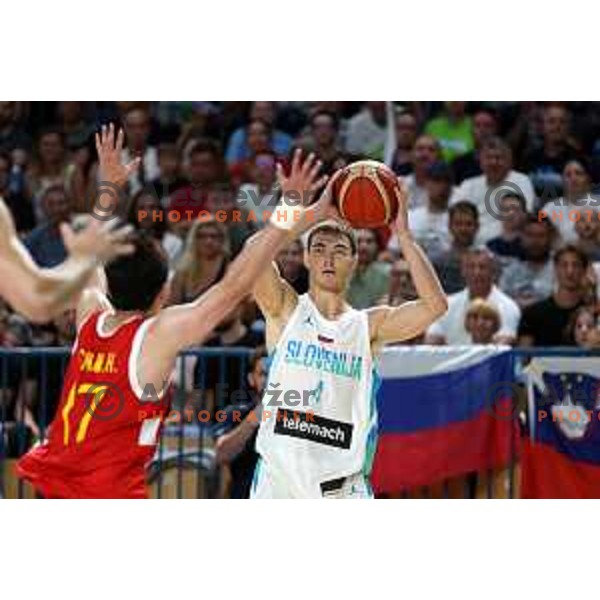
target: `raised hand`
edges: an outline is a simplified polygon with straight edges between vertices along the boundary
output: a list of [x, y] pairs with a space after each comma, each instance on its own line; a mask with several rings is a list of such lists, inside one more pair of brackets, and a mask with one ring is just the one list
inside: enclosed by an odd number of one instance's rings
[[124, 186], [130, 175], [136, 171], [139, 167], [141, 160], [140, 158], [136, 158], [127, 164], [122, 164], [121, 159], [121, 153], [123, 148], [124, 138], [124, 134], [122, 129], [118, 132], [115, 143], [115, 136], [114, 123], [107, 126], [103, 125], [100, 133], [95, 135], [96, 149], [98, 154], [100, 179], [118, 186]]
[[390, 227], [395, 231], [397, 235], [405, 235], [410, 233], [408, 222], [408, 191], [403, 183], [399, 183], [398, 200], [399, 207], [398, 208], [398, 213], [394, 223]]
[[301, 199], [300, 205], [304, 206], [309, 205], [315, 194], [327, 181], [327, 176], [318, 177], [322, 164], [312, 152], [304, 161], [302, 149], [297, 149], [294, 154], [289, 176], [285, 176], [281, 164], [277, 164], [277, 176], [284, 200], [289, 200], [291, 204], [295, 204]]
[[60, 224], [61, 232], [65, 246], [70, 256], [74, 258], [99, 264], [105, 263], [119, 256], [130, 254], [134, 251], [134, 246], [131, 241], [131, 236], [133, 229], [131, 225], [119, 227], [117, 218], [107, 221], [98, 220], [92, 217], [85, 217], [85, 224], [82, 228], [75, 231], [72, 226], [66, 223]]

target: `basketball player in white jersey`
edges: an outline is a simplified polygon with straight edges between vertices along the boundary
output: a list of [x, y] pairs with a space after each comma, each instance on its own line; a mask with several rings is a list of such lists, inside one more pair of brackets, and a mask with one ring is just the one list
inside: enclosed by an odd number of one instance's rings
[[[68, 309], [101, 265], [118, 256], [131, 253], [134, 249], [127, 239], [132, 230], [130, 226], [118, 228], [118, 220], [105, 221], [91, 218], [85, 227], [76, 232], [66, 223], [61, 225], [61, 232], [68, 255], [67, 259], [55, 268], [41, 269], [36, 265], [19, 239], [9, 210], [0, 196], [0, 295], [17, 311], [34, 322], [46, 322]], [[135, 160], [123, 167], [128, 174], [137, 169], [139, 161]], [[123, 140], [122, 133], [116, 144], [122, 148]], [[112, 126], [107, 132], [115, 138]]]
[[253, 290], [254, 296], [266, 319], [268, 348], [273, 354], [266, 391], [262, 405], [263, 414], [257, 440], [257, 450], [261, 457], [256, 469], [252, 489], [252, 498], [370, 498], [373, 494], [368, 480], [377, 440], [375, 398], [377, 383], [375, 356], [382, 346], [412, 338], [421, 333], [447, 310], [447, 300], [433, 267], [412, 237], [407, 225], [407, 194], [403, 190], [400, 195], [400, 210], [393, 227], [420, 298], [397, 307], [379, 306], [363, 311], [353, 310], [345, 300], [345, 293], [356, 264], [356, 244], [352, 232], [345, 224], [333, 221], [317, 225], [309, 234], [304, 260], [309, 273], [309, 292], [301, 297], [280, 276], [275, 264], [259, 278]]

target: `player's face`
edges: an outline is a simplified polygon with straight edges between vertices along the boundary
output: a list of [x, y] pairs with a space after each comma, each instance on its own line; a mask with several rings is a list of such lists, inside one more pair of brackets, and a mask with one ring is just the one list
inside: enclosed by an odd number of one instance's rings
[[344, 293], [351, 277], [356, 264], [356, 258], [353, 254], [351, 244], [344, 236], [326, 233], [318, 233], [312, 241], [310, 249], [306, 252], [305, 262], [310, 274], [310, 285], [322, 290], [340, 294]]

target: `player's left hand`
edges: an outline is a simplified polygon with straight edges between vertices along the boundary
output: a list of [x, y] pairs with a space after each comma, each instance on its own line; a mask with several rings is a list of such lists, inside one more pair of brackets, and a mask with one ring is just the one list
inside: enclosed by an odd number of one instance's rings
[[138, 169], [141, 162], [139, 157], [131, 161], [127, 164], [122, 164], [121, 159], [121, 153], [123, 148], [124, 138], [124, 134], [122, 129], [119, 130], [115, 144], [115, 135], [114, 124], [111, 123], [108, 127], [103, 125], [100, 133], [97, 133], [95, 137], [96, 145], [99, 161], [99, 170], [101, 180], [119, 186], [125, 185], [130, 175]]
[[329, 180], [325, 188], [321, 194], [318, 201], [313, 206], [316, 220], [319, 221], [326, 219], [331, 219], [343, 221], [334, 198], [333, 191], [336, 179], [340, 176], [342, 170], [338, 169]]
[[398, 205], [398, 213], [394, 222], [391, 226], [392, 230], [398, 235], [410, 233], [408, 222], [408, 192], [403, 182], [399, 182]]

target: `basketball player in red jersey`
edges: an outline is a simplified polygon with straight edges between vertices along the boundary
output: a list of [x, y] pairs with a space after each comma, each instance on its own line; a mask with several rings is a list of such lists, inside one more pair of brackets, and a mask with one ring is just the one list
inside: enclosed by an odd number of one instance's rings
[[[133, 251], [133, 247], [126, 238], [132, 230], [129, 226], [118, 229], [116, 220], [106, 222], [98, 220], [90, 220], [86, 227], [76, 233], [67, 223], [61, 225], [61, 230], [68, 257], [62, 264], [54, 268], [44, 269], [37, 267], [18, 237], [10, 212], [0, 196], [0, 295], [16, 310], [33, 322], [46, 322], [64, 312], [74, 301], [99, 266], [116, 257]], [[123, 168], [128, 174], [138, 167], [140, 161], [136, 159]]]
[[[85, 289], [77, 307], [78, 333], [68, 368], [58, 409], [45, 443], [33, 449], [18, 462], [18, 474], [29, 481], [45, 498], [146, 498], [145, 465], [153, 456], [162, 420], [168, 408], [165, 396], [178, 353], [186, 347], [199, 344], [250, 290], [261, 271], [294, 235], [331, 213], [329, 187], [319, 201], [307, 209], [282, 204], [269, 224], [249, 240], [222, 280], [194, 302], [159, 310], [167, 292], [168, 265], [152, 244], [139, 239], [134, 253], [116, 260], [106, 267], [107, 296], [100, 287]], [[299, 151], [294, 158], [289, 178], [279, 172], [283, 196], [292, 191], [306, 196], [312, 194], [325, 183], [325, 178], [318, 179], [319, 164], [312, 155], [304, 162]], [[128, 175], [127, 169], [121, 165], [111, 129], [96, 140], [103, 179], [122, 186]]]

